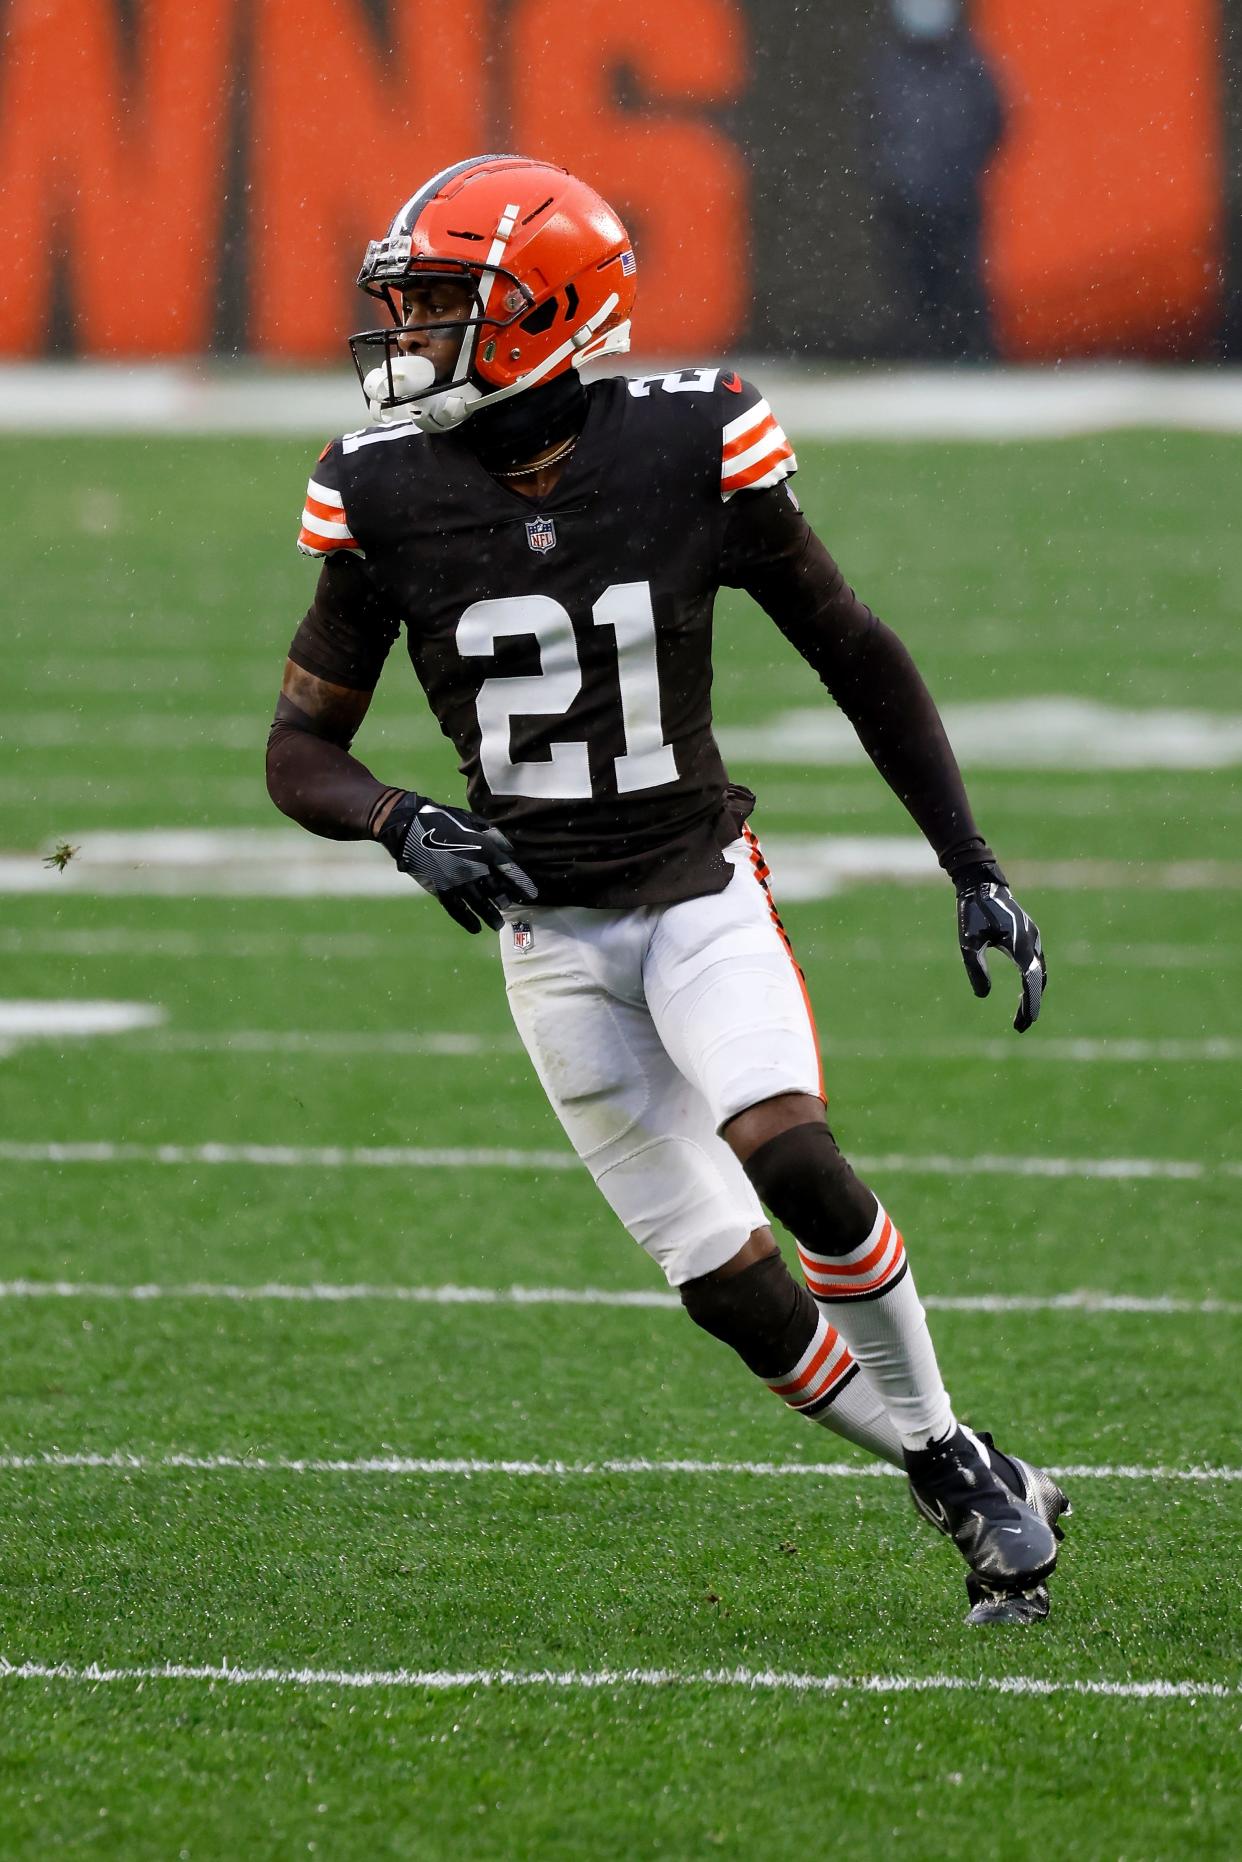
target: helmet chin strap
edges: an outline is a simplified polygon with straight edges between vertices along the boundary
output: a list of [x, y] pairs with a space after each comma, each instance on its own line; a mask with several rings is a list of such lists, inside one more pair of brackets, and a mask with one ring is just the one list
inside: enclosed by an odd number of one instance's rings
[[[508, 387], [485, 393], [467, 380], [428, 392], [435, 378], [432, 364], [423, 356], [398, 356], [368, 372], [363, 385], [374, 418], [382, 424], [412, 424], [425, 433], [448, 431], [462, 424], [481, 404], [492, 407], [536, 386], [571, 355], [577, 364], [628, 345], [628, 326], [597, 340], [598, 327], [611, 316], [620, 299], [613, 293], [593, 316], [581, 323], [557, 349]], [[390, 385], [399, 398], [385, 406]], [[612, 336], [622, 339], [612, 344]]]

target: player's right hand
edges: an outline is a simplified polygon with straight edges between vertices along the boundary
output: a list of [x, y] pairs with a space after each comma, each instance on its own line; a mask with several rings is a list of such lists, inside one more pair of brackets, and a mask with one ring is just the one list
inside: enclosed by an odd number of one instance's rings
[[957, 906], [959, 944], [969, 980], [976, 996], [985, 998], [992, 988], [987, 965], [987, 949], [996, 948], [1017, 964], [1022, 980], [1021, 995], [1013, 1026], [1020, 1034], [1032, 1026], [1038, 1016], [1048, 976], [1039, 929], [1014, 897], [994, 864], [989, 877], [959, 876]]
[[500, 830], [469, 811], [438, 804], [409, 791], [397, 799], [377, 835], [401, 869], [435, 897], [455, 920], [472, 934], [481, 930], [480, 920], [499, 932], [503, 925], [502, 908], [516, 908], [537, 896], [537, 887], [514, 859], [512, 845]]

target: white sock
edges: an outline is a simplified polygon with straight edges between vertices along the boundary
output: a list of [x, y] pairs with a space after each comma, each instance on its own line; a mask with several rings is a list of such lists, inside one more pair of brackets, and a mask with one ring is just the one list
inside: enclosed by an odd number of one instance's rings
[[903, 1448], [919, 1449], [948, 1434], [956, 1424], [899, 1232], [877, 1200], [876, 1218], [868, 1238], [850, 1253], [838, 1256], [814, 1253], [798, 1243], [799, 1256], [807, 1284], [827, 1321], [839, 1331], [888, 1413]]
[[792, 1408], [840, 1436], [895, 1465], [902, 1466], [902, 1444], [881, 1397], [862, 1367], [855, 1362], [839, 1333], [821, 1311], [814, 1335], [798, 1362], [785, 1377], [770, 1382], [769, 1387]]
[[902, 1443], [892, 1420], [872, 1381], [860, 1365], [855, 1363], [853, 1376], [838, 1393], [830, 1404], [813, 1418], [817, 1423], [898, 1467], [903, 1467]]

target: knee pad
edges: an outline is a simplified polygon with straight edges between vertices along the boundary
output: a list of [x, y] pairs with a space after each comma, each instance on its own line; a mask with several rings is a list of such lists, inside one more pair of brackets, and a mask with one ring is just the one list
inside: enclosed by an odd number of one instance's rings
[[697, 1325], [734, 1349], [752, 1372], [767, 1381], [784, 1376], [798, 1363], [815, 1334], [819, 1321], [818, 1308], [805, 1287], [794, 1280], [781, 1254], [775, 1253], [724, 1279], [711, 1274], [685, 1283], [678, 1289], [685, 1310]]
[[857, 1177], [840, 1152], [827, 1125], [808, 1122], [782, 1132], [759, 1147], [744, 1163], [745, 1171], [764, 1205], [808, 1250], [821, 1255], [848, 1254], [867, 1238], [876, 1218], [877, 1198]]

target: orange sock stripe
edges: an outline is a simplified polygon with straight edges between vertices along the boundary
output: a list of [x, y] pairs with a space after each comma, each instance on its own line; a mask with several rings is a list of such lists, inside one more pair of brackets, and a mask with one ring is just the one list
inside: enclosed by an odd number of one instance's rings
[[[858, 1260], [847, 1263], [811, 1253], [798, 1243], [799, 1258], [805, 1272], [853, 1277], [860, 1277], [869, 1273], [882, 1258], [889, 1245], [894, 1231], [891, 1219], [886, 1215], [879, 1239], [866, 1255]], [[901, 1236], [897, 1235], [898, 1245], [901, 1246]]]
[[772, 1383], [768, 1386], [792, 1408], [799, 1409], [818, 1401], [853, 1368], [854, 1360], [835, 1329], [829, 1326], [826, 1339], [810, 1365], [796, 1378]]
[[898, 1234], [897, 1245], [890, 1259], [878, 1274], [869, 1280], [860, 1282], [839, 1279], [825, 1275], [822, 1270], [815, 1272], [804, 1267], [804, 1275], [809, 1290], [815, 1298], [849, 1298], [878, 1291], [896, 1277], [905, 1265], [906, 1257], [904, 1247]]
[[815, 1377], [827, 1358], [841, 1341], [837, 1332], [830, 1324], [826, 1326], [824, 1337], [818, 1349], [804, 1369], [796, 1375], [789, 1375], [768, 1385], [776, 1395], [785, 1397], [800, 1390]]
[[801, 1411], [821, 1401], [837, 1384], [841, 1382], [854, 1367], [854, 1362], [847, 1354], [843, 1360], [834, 1364], [816, 1387], [803, 1393], [797, 1398], [785, 1398], [788, 1407], [796, 1411]]

